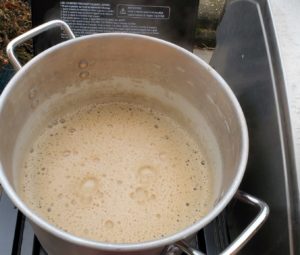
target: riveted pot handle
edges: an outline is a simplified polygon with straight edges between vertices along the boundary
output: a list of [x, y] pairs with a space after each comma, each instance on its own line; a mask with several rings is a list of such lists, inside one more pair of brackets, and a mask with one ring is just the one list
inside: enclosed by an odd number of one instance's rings
[[[220, 253], [222, 255], [230, 255], [235, 254], [242, 249], [242, 248], [251, 238], [259, 229], [263, 224], [267, 218], [269, 214], [269, 209], [268, 205], [264, 202], [242, 191], [238, 191], [235, 196], [239, 200], [247, 204], [252, 205], [258, 208], [259, 212], [255, 218], [249, 225], [225, 250]], [[188, 255], [204, 255], [203, 253], [197, 250], [192, 248], [184, 241], [180, 241], [173, 245], [168, 248], [167, 255], [175, 254], [173, 250], [180, 250]]]
[[14, 53], [14, 50], [17, 46], [26, 41], [41, 33], [56, 27], [61, 27], [66, 33], [70, 39], [76, 38], [75, 37], [75, 36], [70, 28], [64, 21], [58, 20], [53, 20], [48, 22], [34, 28], [15, 38], [11, 41], [9, 43], [6, 49], [8, 57], [11, 63], [14, 67], [17, 70], [21, 69], [21, 65]]

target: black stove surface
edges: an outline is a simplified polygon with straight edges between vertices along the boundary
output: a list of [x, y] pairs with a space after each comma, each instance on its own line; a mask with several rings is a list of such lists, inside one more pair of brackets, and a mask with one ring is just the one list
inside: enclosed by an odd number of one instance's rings
[[[241, 185], [241, 189], [265, 201], [270, 206], [270, 215], [266, 223], [242, 250], [238, 254], [300, 254], [299, 244], [295, 242], [299, 237], [299, 227], [296, 209], [299, 199], [298, 187], [294, 177], [296, 173], [291, 142], [290, 122], [283, 74], [268, 4], [265, 0], [238, 0], [229, 2], [217, 33], [217, 47], [210, 63], [226, 80], [236, 95], [244, 111], [249, 129], [250, 147], [249, 161], [243, 181]], [[12, 204], [6, 194], [2, 192], [0, 196], [0, 255], [46, 255], [35, 236], [28, 221]], [[254, 209], [233, 200], [219, 216], [203, 230], [198, 233], [196, 246], [200, 246], [203, 252], [209, 255], [218, 254], [236, 238], [253, 218], [256, 213]], [[0, 87], [6, 84], [12, 74], [11, 70], [0, 71]]]
[[[229, 1], [223, 18], [217, 32], [217, 46], [210, 64], [216, 69], [227, 82], [237, 97], [240, 103], [245, 115], [249, 132], [249, 155], [247, 167], [240, 189], [245, 191], [265, 201], [270, 206], [270, 214], [268, 220], [257, 233], [242, 250], [239, 254], [300, 254], [299, 237], [299, 188], [296, 177], [295, 154], [292, 143], [291, 123], [288, 106], [286, 87], [274, 29], [268, 1], [238, 0], [240, 1]], [[253, 216], [253, 210], [240, 204], [231, 203], [227, 209], [226, 216], [226, 223], [230, 240], [234, 239], [247, 225]], [[208, 254], [216, 254], [220, 252], [212, 246], [212, 251], [208, 251]], [[219, 238], [212, 235], [208, 235], [207, 240]]]

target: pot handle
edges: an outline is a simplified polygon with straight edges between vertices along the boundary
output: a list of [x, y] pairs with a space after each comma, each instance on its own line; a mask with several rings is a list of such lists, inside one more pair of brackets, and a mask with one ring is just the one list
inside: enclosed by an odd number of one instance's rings
[[[263, 224], [267, 218], [269, 214], [269, 209], [268, 205], [264, 202], [242, 191], [238, 191], [235, 196], [240, 201], [253, 206], [257, 207], [259, 210], [258, 214], [255, 218], [247, 227], [225, 250], [220, 253], [220, 255], [230, 255], [235, 254], [241, 250], [242, 248], [251, 238], [259, 229]], [[170, 246], [167, 249], [166, 255], [170, 255], [175, 254], [179, 250], [184, 253], [188, 255], [206, 255], [201, 252], [195, 249], [190, 247], [185, 241], [180, 241]]]
[[7, 55], [11, 63], [14, 67], [17, 70], [21, 69], [21, 65], [14, 53], [14, 50], [17, 46], [26, 41], [41, 33], [51, 29], [55, 27], [61, 27], [66, 33], [70, 39], [74, 39], [76, 37], [75, 36], [70, 28], [64, 21], [60, 20], [53, 20], [48, 22], [34, 28], [15, 38], [11, 41], [8, 44], [6, 49]]

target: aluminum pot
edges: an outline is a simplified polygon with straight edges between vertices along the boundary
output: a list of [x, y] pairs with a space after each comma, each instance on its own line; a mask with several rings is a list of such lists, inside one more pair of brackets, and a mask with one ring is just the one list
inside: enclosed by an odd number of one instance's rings
[[[268, 215], [268, 208], [265, 203], [247, 194], [237, 191], [245, 171], [248, 153], [248, 136], [246, 122], [239, 103], [225, 81], [206, 63], [186, 50], [162, 40], [140, 35], [120, 33], [97, 34], [74, 39], [73, 33], [63, 21], [55, 20], [38, 27], [13, 40], [8, 47], [8, 54], [13, 65], [19, 70], [2, 93], [0, 104], [0, 134], [1, 138], [0, 153], [0, 179], [2, 186], [13, 202], [29, 219], [38, 238], [45, 250], [51, 255], [70, 254], [100, 255], [105, 254], [175, 254], [179, 250], [192, 254], [202, 254], [188, 246], [187, 240], [214, 219], [225, 207], [235, 195], [244, 202], [257, 206], [260, 210], [253, 222], [222, 254], [231, 254], [237, 252], [261, 225]], [[211, 157], [215, 157], [215, 167], [218, 168], [219, 183], [214, 206], [206, 216], [179, 232], [161, 239], [142, 243], [130, 244], [111, 244], [82, 239], [60, 230], [40, 217], [23, 202], [18, 194], [15, 181], [18, 175], [18, 160], [16, 156], [16, 144], [25, 136], [23, 128], [31, 117], [39, 113], [40, 109], [47, 105], [49, 112], [54, 105], [49, 103], [53, 98], [62, 102], [75, 92], [83, 96], [94, 95], [99, 91], [106, 89], [131, 89], [115, 81], [115, 76], [128, 82], [139, 93], [148, 93], [168, 102], [184, 114], [191, 117], [189, 121], [202, 136], [204, 140], [208, 137], [215, 141], [211, 143]], [[47, 50], [39, 55], [22, 67], [14, 55], [13, 50], [17, 45], [34, 36], [59, 25], [71, 39]], [[193, 113], [185, 111], [185, 104], [189, 104], [196, 111]], [[103, 83], [111, 85], [102, 87]], [[46, 116], [48, 111], [42, 111]]]

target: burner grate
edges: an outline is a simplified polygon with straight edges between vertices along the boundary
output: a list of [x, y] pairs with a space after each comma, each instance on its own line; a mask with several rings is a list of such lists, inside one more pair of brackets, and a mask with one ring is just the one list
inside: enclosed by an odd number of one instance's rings
[[32, 228], [29, 222], [17, 209], [12, 203], [6, 194], [3, 191], [0, 197], [0, 254], [5, 255], [46, 255], [46, 252], [42, 248], [37, 239], [34, 235]]

